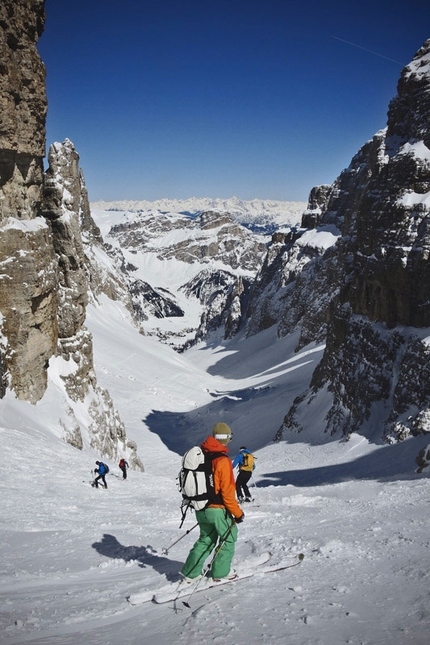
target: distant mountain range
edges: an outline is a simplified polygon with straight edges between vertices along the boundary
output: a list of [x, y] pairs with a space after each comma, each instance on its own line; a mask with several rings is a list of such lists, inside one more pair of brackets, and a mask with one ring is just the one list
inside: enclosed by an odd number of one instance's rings
[[295, 201], [283, 201], [256, 199], [246, 201], [233, 196], [227, 199], [217, 198], [200, 198], [192, 197], [188, 199], [163, 199], [155, 201], [138, 200], [98, 201], [91, 203], [91, 208], [104, 211], [109, 210], [134, 212], [155, 210], [165, 213], [177, 213], [193, 215], [209, 210], [215, 210], [230, 213], [234, 219], [244, 224], [249, 224], [266, 227], [272, 224], [275, 228], [300, 224], [302, 212], [307, 208], [307, 202]]

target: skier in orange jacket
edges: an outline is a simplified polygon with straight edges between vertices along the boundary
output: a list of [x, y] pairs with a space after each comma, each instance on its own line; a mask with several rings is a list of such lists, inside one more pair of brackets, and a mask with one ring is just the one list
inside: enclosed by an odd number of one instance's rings
[[212, 471], [214, 479], [214, 490], [219, 499], [209, 505], [204, 509], [196, 511], [196, 518], [200, 528], [200, 536], [192, 548], [182, 569], [182, 573], [186, 581], [190, 582], [201, 576], [205, 560], [216, 547], [222, 545], [212, 563], [210, 575], [215, 579], [229, 578], [233, 579], [236, 575], [235, 571], [231, 569], [231, 562], [234, 556], [235, 544], [237, 540], [237, 523], [243, 522], [244, 514], [236, 500], [234, 475], [231, 461], [226, 457], [228, 450], [227, 446], [232, 436], [229, 426], [224, 423], [218, 423], [213, 427], [212, 436], [208, 436], [201, 446], [202, 450], [207, 453], [223, 453], [212, 460]]

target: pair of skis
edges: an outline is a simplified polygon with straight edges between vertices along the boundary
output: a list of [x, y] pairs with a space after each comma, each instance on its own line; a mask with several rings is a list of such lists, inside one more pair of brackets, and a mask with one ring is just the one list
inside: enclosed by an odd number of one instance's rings
[[269, 563], [273, 555], [269, 551], [257, 556], [246, 560], [235, 578], [231, 579], [225, 578], [217, 581], [210, 577], [203, 579], [199, 578], [195, 583], [188, 583], [184, 580], [178, 583], [170, 583], [156, 590], [146, 590], [132, 594], [126, 598], [131, 605], [139, 605], [148, 602], [153, 602], [157, 604], [162, 604], [189, 597], [188, 601], [182, 601], [182, 604], [191, 609], [189, 600], [197, 593], [216, 587], [234, 583], [241, 580], [253, 577], [255, 575], [279, 572], [299, 565], [304, 560], [304, 554], [300, 553], [289, 557], [288, 559], [276, 564]]

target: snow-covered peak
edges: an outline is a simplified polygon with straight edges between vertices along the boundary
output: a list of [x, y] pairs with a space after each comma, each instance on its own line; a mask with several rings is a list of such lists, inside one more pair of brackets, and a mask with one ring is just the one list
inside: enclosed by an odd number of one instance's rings
[[411, 62], [405, 67], [404, 72], [407, 77], [414, 75], [418, 79], [424, 79], [430, 77], [430, 39], [427, 39], [423, 45]]
[[161, 199], [156, 201], [138, 200], [100, 201], [92, 202], [91, 207], [96, 210], [133, 212], [144, 211], [159, 211], [163, 213], [174, 213], [187, 214], [192, 216], [207, 210], [227, 212], [237, 221], [258, 226], [266, 226], [270, 224], [277, 226], [294, 225], [300, 222], [302, 212], [306, 207], [306, 202], [296, 201], [281, 201], [256, 198], [248, 201], [234, 197], [228, 198], [200, 198], [192, 197], [188, 199]]

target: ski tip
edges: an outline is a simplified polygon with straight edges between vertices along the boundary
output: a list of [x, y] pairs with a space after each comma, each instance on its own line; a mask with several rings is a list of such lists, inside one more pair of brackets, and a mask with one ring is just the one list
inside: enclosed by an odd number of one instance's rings
[[299, 553], [297, 557], [298, 557], [299, 561], [302, 561], [304, 559], [305, 555], [303, 553]]

